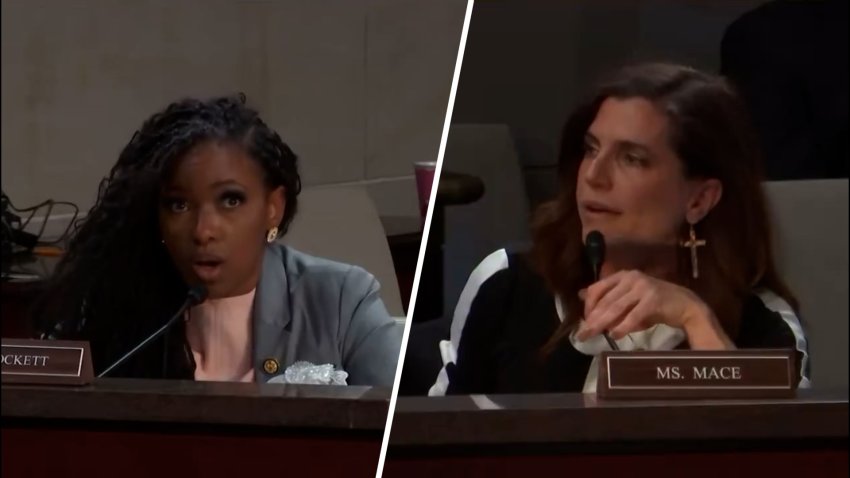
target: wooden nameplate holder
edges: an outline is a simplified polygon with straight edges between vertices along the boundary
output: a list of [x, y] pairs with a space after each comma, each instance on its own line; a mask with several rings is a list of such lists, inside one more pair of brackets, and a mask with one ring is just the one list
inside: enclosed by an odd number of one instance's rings
[[597, 388], [597, 397], [608, 399], [749, 398], [768, 398], [791, 397], [795, 395], [798, 382], [794, 349], [748, 349], [728, 351], [701, 351], [683, 350], [661, 351], [607, 351], [600, 354]]
[[82, 385], [90, 384], [94, 377], [90, 351], [88, 342], [52, 340], [2, 339], [2, 384], [37, 384]]

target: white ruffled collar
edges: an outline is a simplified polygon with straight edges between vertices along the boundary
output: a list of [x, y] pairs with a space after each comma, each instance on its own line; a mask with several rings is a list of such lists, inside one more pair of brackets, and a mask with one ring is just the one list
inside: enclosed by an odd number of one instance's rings
[[[657, 324], [645, 330], [633, 332], [622, 338], [618, 339], [616, 343], [621, 351], [646, 350], [672, 350], [681, 344], [686, 338], [685, 332], [680, 329], [661, 324]], [[599, 335], [584, 341], [578, 340], [575, 335], [577, 330], [570, 332], [569, 341], [576, 350], [583, 354], [594, 357], [589, 369], [583, 391], [585, 393], [595, 393], [598, 368], [598, 354], [611, 349], [603, 336]], [[563, 322], [566, 316], [566, 311], [559, 296], [555, 294], [555, 306], [559, 319]]]

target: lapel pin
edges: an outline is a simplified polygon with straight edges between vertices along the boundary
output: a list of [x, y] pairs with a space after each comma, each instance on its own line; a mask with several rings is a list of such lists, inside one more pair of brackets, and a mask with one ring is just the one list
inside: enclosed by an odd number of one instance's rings
[[273, 358], [267, 358], [263, 363], [263, 367], [264, 371], [268, 374], [274, 374], [278, 372], [279, 368], [279, 364], [277, 360]]

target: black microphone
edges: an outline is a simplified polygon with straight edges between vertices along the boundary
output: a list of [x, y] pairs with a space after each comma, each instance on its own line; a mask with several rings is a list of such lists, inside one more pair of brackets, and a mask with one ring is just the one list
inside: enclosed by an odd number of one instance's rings
[[593, 278], [594, 282], [598, 281], [600, 272], [605, 256], [605, 239], [601, 232], [594, 230], [588, 233], [585, 239], [585, 251], [593, 270]]
[[160, 328], [141, 342], [136, 346], [98, 375], [97, 377], [101, 378], [105, 376], [114, 369], [121, 365], [153, 341], [161, 336], [177, 322], [189, 308], [204, 302], [206, 299], [208, 291], [203, 285], [192, 286], [188, 292], [185, 300], [176, 313]]
[[[596, 230], [592, 230], [587, 235], [585, 239], [585, 252], [591, 265], [593, 272], [593, 278], [594, 282], [598, 282], [602, 264], [603, 264], [606, 250], [604, 237], [602, 233]], [[613, 351], [620, 350], [616, 343], [605, 330], [602, 334]]]

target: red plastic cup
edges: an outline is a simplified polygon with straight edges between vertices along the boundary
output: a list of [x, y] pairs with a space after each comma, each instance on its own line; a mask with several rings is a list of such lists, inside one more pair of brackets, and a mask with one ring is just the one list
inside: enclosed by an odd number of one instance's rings
[[434, 180], [436, 165], [436, 161], [421, 161], [414, 164], [416, 183], [422, 223], [424, 224], [427, 213], [432, 188]]

